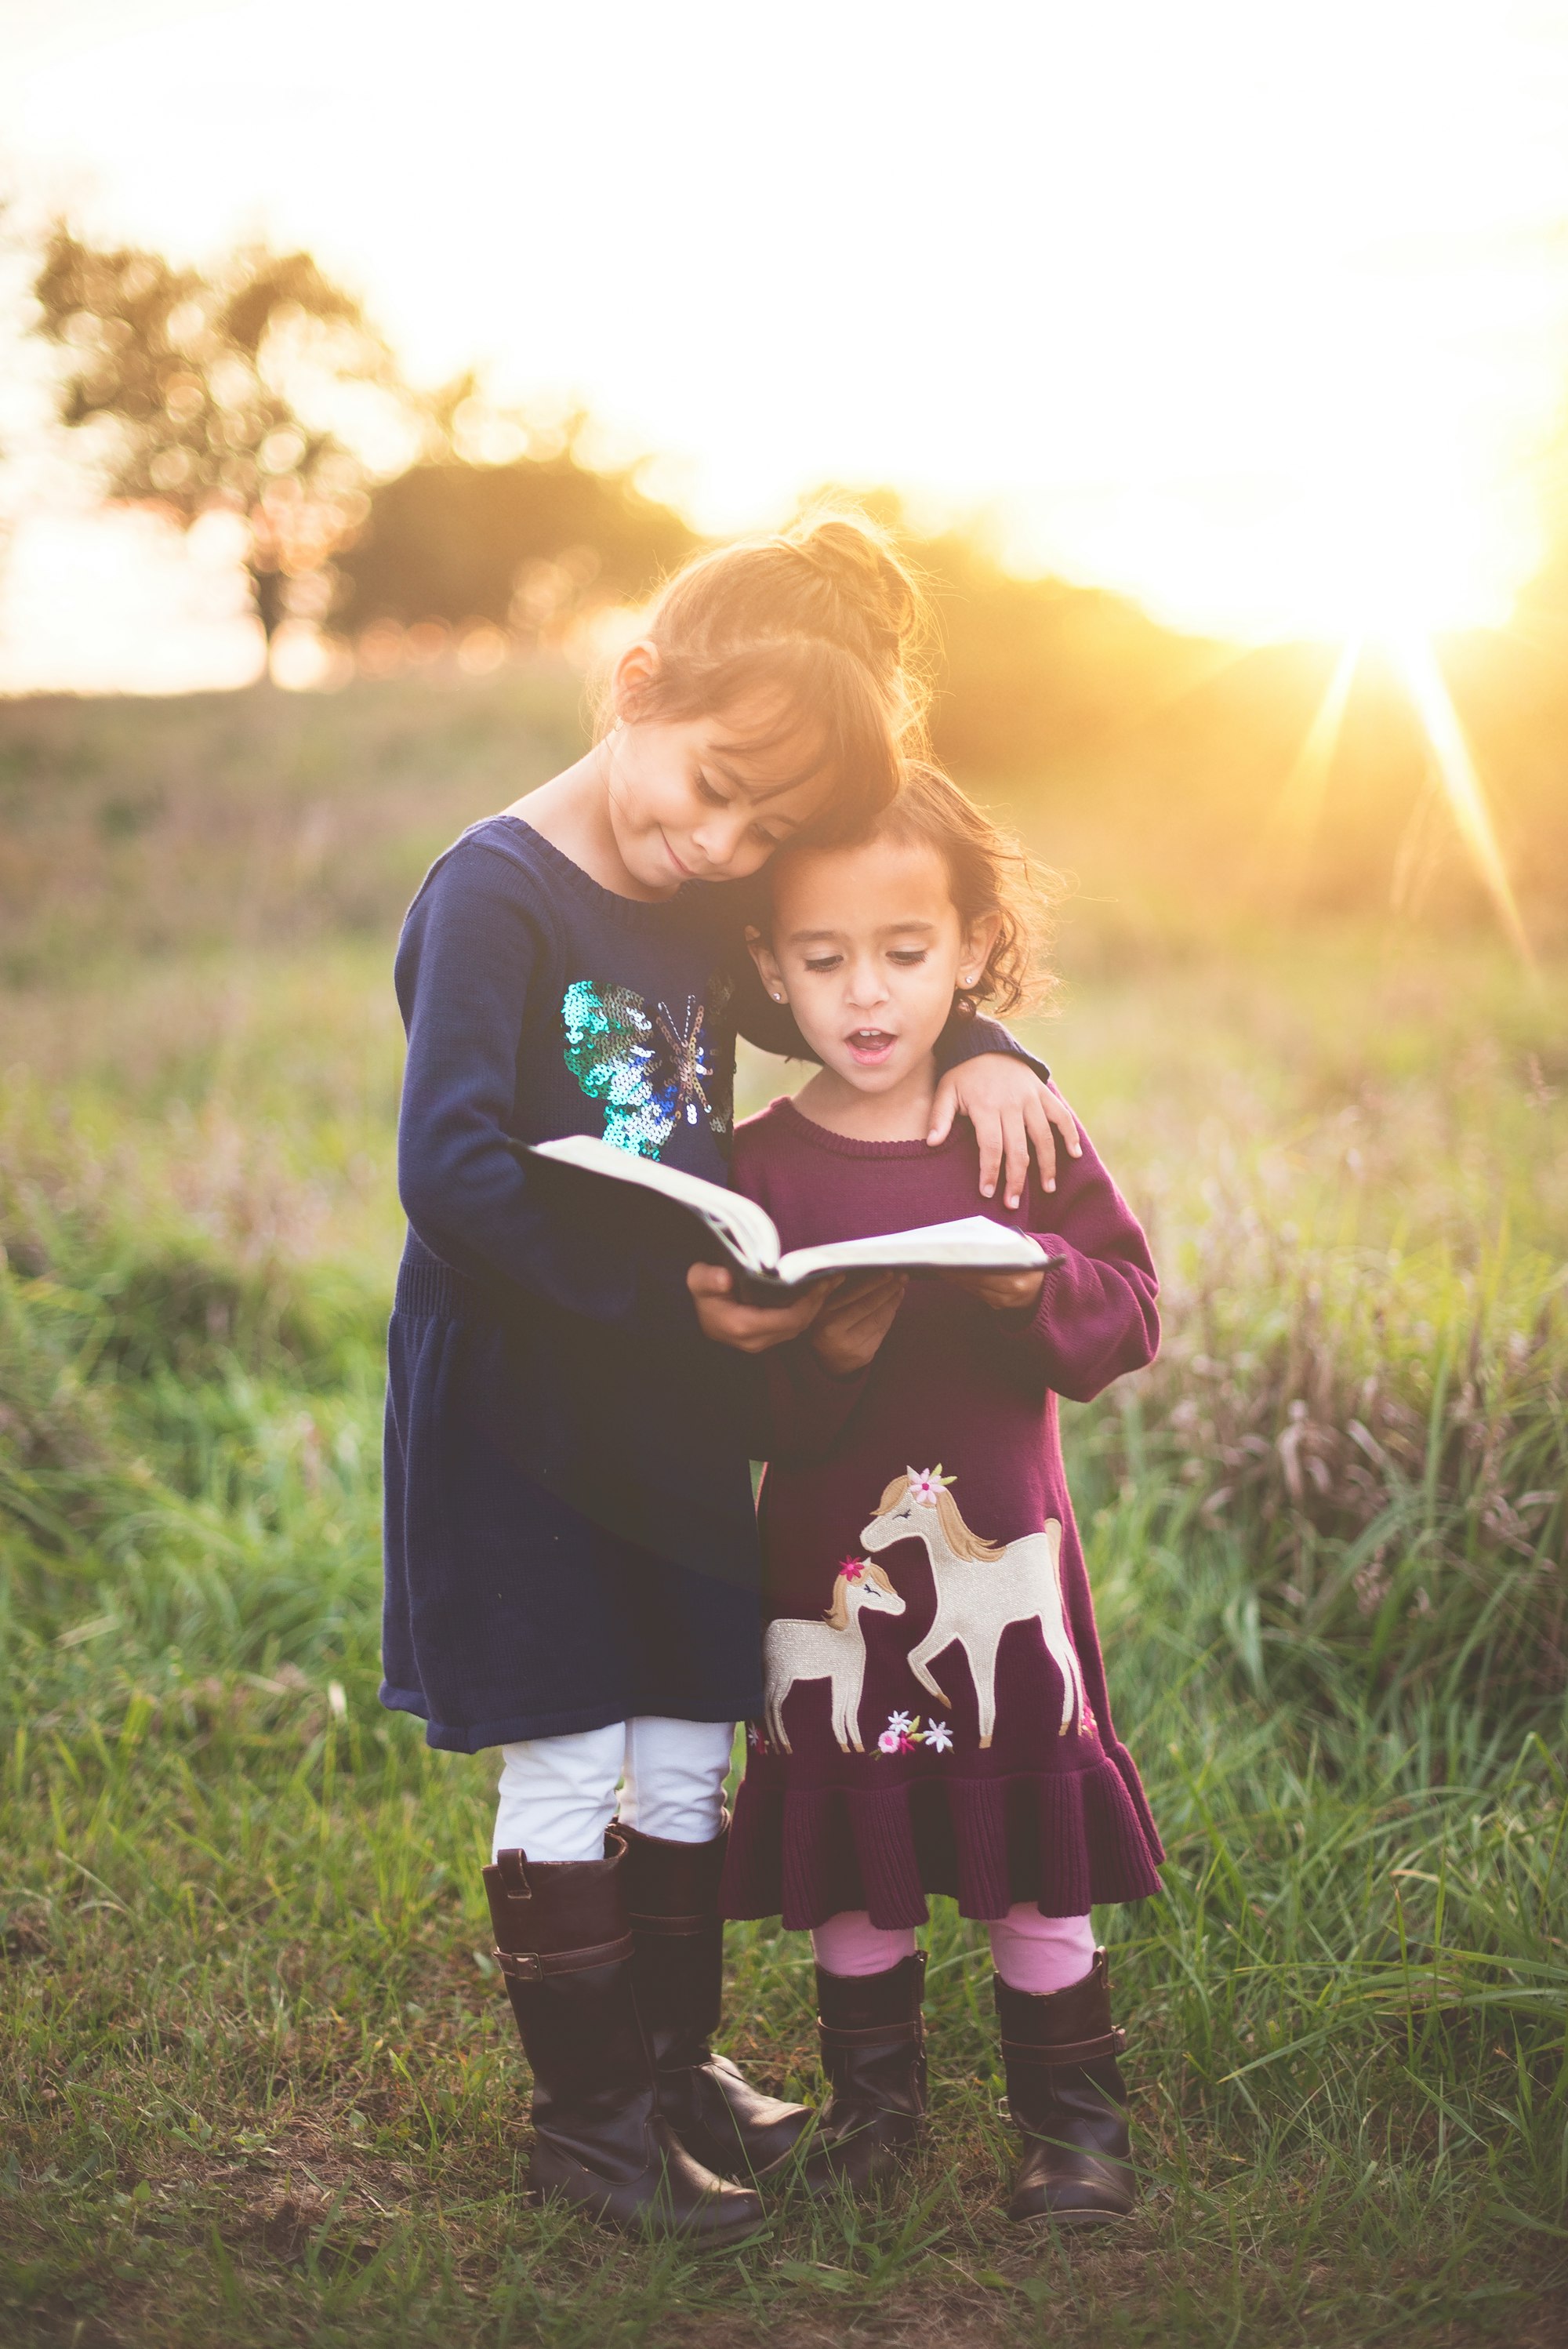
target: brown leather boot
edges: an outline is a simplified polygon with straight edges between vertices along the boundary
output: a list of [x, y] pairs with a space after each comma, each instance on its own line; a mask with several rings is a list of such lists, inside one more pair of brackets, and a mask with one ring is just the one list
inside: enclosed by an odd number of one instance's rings
[[624, 1844], [612, 1829], [605, 1860], [577, 1864], [536, 1864], [521, 1850], [505, 1851], [484, 1872], [500, 1967], [534, 2081], [530, 2185], [542, 2194], [557, 2194], [611, 2225], [630, 2231], [681, 2234], [697, 2247], [729, 2245], [758, 2232], [765, 2217], [758, 2196], [719, 2179], [686, 2151], [662, 2113], [634, 1997], [633, 1947], [624, 1895]]
[[1007, 2215], [1016, 2221], [1049, 2220], [1077, 2229], [1100, 2225], [1130, 2213], [1136, 2200], [1125, 2086], [1116, 2058], [1125, 2045], [1125, 2033], [1112, 2025], [1107, 1954], [1101, 1947], [1084, 1980], [1053, 1994], [1031, 1995], [994, 1982], [1011, 2115], [1025, 2137], [1024, 2158], [1015, 2181]]
[[813, 2193], [827, 2194], [844, 2185], [859, 2193], [892, 2178], [917, 2149], [925, 2131], [926, 2077], [922, 2007], [925, 1958], [918, 1952], [874, 1976], [841, 1977], [816, 1968], [820, 2043], [830, 2095], [818, 2122], [821, 2143], [804, 2164], [805, 2181]]
[[713, 2172], [734, 2178], [765, 2178], [782, 2165], [815, 2117], [808, 2107], [770, 2097], [751, 2085], [733, 2061], [713, 2053], [710, 2038], [718, 2026], [722, 2001], [723, 1924], [717, 1913], [717, 1896], [729, 1826], [727, 1814], [719, 1834], [703, 1846], [676, 1843], [620, 1826], [614, 1831], [624, 1839], [626, 1902], [634, 1942], [637, 2004], [655, 2067], [660, 2106], [686, 2151]]

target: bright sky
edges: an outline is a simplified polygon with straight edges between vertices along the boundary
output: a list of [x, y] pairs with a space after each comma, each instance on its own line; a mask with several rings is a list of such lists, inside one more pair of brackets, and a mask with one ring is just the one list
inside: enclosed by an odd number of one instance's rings
[[[899, 483], [935, 507], [988, 506], [1016, 559], [1128, 590], [1178, 624], [1246, 636], [1499, 621], [1537, 559], [1539, 471], [1568, 386], [1568, 6], [1509, 0], [1150, 0], [792, 1], [788, 8], [647, 0], [449, 0], [445, 8], [350, 0], [5, 0], [0, 8], [0, 140], [25, 191], [65, 196], [84, 225], [199, 257], [245, 230], [304, 243], [364, 292], [417, 377], [434, 380], [480, 357], [508, 394], [578, 393], [625, 439], [669, 458], [666, 483], [711, 527], [769, 521], [821, 479]], [[206, 675], [238, 625], [211, 612], [212, 551], [173, 572], [126, 541], [104, 579], [77, 523], [73, 558], [54, 526], [22, 533], [1, 619], [11, 643], [0, 675], [41, 678], [115, 636], [117, 677], [152, 623]]]

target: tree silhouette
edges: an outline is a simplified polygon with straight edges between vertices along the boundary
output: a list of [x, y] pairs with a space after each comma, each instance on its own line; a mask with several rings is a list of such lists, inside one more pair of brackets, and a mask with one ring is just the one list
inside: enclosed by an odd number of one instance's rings
[[161, 508], [183, 528], [212, 510], [237, 512], [249, 527], [248, 561], [257, 610], [269, 640], [291, 611], [319, 618], [331, 600], [330, 560], [366, 517], [366, 463], [336, 426], [369, 396], [401, 412], [410, 409], [386, 345], [366, 321], [357, 299], [327, 279], [309, 254], [275, 254], [259, 244], [241, 248], [211, 273], [177, 266], [139, 248], [97, 249], [58, 223], [49, 236], [33, 289], [41, 314], [36, 330], [67, 357], [59, 393], [62, 420], [98, 440], [113, 496]]
[[579, 450], [586, 419], [577, 418], [544, 451], [499, 462], [472, 462], [455, 453], [461, 429], [447, 429], [448, 449], [370, 490], [366, 525], [336, 565], [340, 585], [334, 619], [353, 633], [385, 620], [405, 625], [435, 619], [455, 627], [482, 620], [535, 643], [556, 636], [595, 604], [639, 599], [693, 549], [695, 534], [677, 512], [642, 492], [634, 468], [603, 471], [583, 461]]

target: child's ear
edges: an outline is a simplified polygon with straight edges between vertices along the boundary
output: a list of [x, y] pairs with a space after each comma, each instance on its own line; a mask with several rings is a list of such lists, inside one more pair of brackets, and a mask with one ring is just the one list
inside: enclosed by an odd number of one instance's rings
[[781, 971], [769, 944], [757, 928], [749, 926], [746, 932], [746, 942], [766, 989], [775, 1001], [784, 1003], [788, 1001], [788, 992]]
[[635, 719], [639, 704], [660, 673], [661, 664], [658, 649], [650, 640], [641, 639], [626, 647], [617, 658], [612, 674], [611, 702], [618, 721]]
[[960, 986], [968, 988], [977, 984], [983, 976], [1001, 929], [1002, 916], [998, 911], [977, 917], [969, 926], [965, 933], [958, 974]]

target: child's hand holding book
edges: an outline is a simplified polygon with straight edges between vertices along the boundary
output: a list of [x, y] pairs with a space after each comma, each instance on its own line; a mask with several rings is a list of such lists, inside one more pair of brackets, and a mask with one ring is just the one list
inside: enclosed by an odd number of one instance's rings
[[858, 1279], [845, 1279], [826, 1300], [811, 1327], [810, 1343], [822, 1365], [834, 1376], [848, 1377], [866, 1368], [875, 1356], [901, 1305], [907, 1287], [907, 1277], [894, 1272], [882, 1272]]
[[1038, 1270], [1000, 1271], [951, 1271], [943, 1277], [969, 1292], [994, 1311], [1034, 1311], [1038, 1304], [1044, 1283], [1044, 1268]]
[[820, 1279], [779, 1304], [752, 1304], [735, 1297], [736, 1277], [728, 1268], [698, 1261], [687, 1268], [686, 1282], [704, 1336], [746, 1353], [761, 1353], [798, 1337], [816, 1320], [831, 1292], [840, 1286], [840, 1277]]

